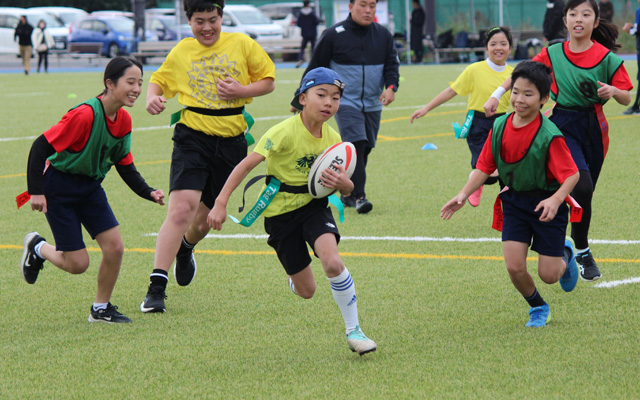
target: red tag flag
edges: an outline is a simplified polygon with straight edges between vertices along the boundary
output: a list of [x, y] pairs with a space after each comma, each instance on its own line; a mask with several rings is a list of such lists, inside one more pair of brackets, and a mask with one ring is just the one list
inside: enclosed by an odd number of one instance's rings
[[28, 191], [25, 191], [25, 192], [17, 196], [16, 199], [17, 207], [18, 209], [29, 201], [31, 197], [28, 193]]

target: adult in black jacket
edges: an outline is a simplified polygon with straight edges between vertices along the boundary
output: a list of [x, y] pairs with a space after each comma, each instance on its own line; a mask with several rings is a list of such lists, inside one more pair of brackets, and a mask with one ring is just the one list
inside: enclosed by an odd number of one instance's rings
[[422, 63], [424, 45], [423, 47], [423, 28], [426, 16], [419, 0], [413, 0], [413, 9], [410, 22], [411, 24], [410, 40], [411, 44], [411, 49], [414, 54], [414, 62], [418, 63]]
[[543, 37], [547, 40], [549, 45], [565, 41], [567, 36], [564, 23], [564, 8], [565, 4], [564, 0], [548, 0], [547, 5], [547, 9], [545, 13], [543, 24]]
[[20, 54], [24, 68], [25, 75], [28, 75], [30, 70], [30, 61], [32, 53], [32, 43], [31, 36], [34, 28], [27, 21], [26, 16], [21, 16], [18, 24], [15, 29], [14, 34], [14, 41], [17, 37], [19, 46]]
[[313, 53], [317, 36], [317, 26], [319, 23], [319, 19], [310, 5], [310, 0], [303, 0], [303, 7], [298, 14], [296, 23], [301, 29], [301, 33], [302, 39], [300, 51], [296, 68], [300, 66], [304, 60], [304, 54], [307, 44], [310, 44], [311, 48], [311, 54]]
[[399, 82], [399, 62], [392, 35], [386, 27], [374, 22], [377, 0], [350, 0], [349, 9], [350, 13], [346, 20], [337, 23], [324, 31], [318, 43], [305, 73], [317, 67], [331, 68], [339, 74], [346, 85], [335, 117], [343, 140], [354, 144], [357, 154], [356, 168], [352, 178], [354, 189], [351, 196], [342, 198], [345, 206], [356, 207], [357, 213], [368, 213], [374, 207], [366, 197], [365, 187], [366, 179], [366, 167], [368, 155], [375, 146], [380, 124], [382, 107], [394, 101]]

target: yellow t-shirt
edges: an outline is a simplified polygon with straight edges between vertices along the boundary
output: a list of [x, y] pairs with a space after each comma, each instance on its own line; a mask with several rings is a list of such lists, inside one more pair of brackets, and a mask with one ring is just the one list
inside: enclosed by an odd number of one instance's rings
[[[230, 100], [221, 100], [218, 96], [216, 85], [218, 80], [229, 76], [237, 80], [240, 84], [245, 85], [267, 78], [275, 79], [275, 66], [265, 51], [252, 39], [242, 33], [226, 33], [222, 32], [218, 41], [211, 47], [202, 46], [195, 38], [184, 38], [171, 51], [159, 69], [152, 74], [150, 81], [161, 86], [165, 98], [171, 98], [178, 94], [178, 100], [181, 105], [212, 109], [236, 108], [252, 102], [253, 98], [245, 98]], [[189, 111], [183, 109], [180, 122], [195, 130], [211, 135], [226, 137], [232, 137], [243, 133], [246, 128], [246, 123], [242, 115], [224, 116], [208, 116]]]
[[[474, 63], [468, 66], [450, 86], [458, 95], [463, 96], [469, 95], [467, 109], [484, 112], [483, 106], [490, 97], [497, 87], [501, 85], [506, 79], [510, 77], [514, 68], [508, 65], [503, 72], [497, 72], [491, 69], [486, 60]], [[509, 94], [509, 90], [500, 100], [497, 111], [499, 113], [505, 113], [510, 105]]]
[[[298, 114], [274, 126], [263, 135], [257, 144], [254, 151], [267, 159], [267, 174], [275, 177], [280, 181], [292, 186], [298, 186], [307, 185], [310, 166], [321, 153], [327, 148], [342, 141], [340, 135], [327, 124], [323, 124], [321, 138], [316, 138], [307, 130]], [[309, 203], [312, 199], [311, 195], [307, 193], [298, 194], [282, 192], [278, 192], [263, 214], [267, 218], [295, 210]]]

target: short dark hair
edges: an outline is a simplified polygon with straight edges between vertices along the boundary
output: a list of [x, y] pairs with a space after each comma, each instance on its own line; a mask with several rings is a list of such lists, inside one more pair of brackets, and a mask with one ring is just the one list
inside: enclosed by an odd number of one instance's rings
[[194, 12], [208, 12], [213, 11], [217, 9], [219, 16], [222, 17], [223, 13], [224, 4], [225, 0], [184, 0], [184, 10], [186, 14], [188, 20], [190, 20]]
[[484, 42], [485, 49], [488, 45], [489, 41], [491, 37], [499, 33], [504, 33], [508, 41], [510, 48], [513, 47], [513, 41], [512, 36], [508, 27], [495, 26], [495, 27], [490, 28], [485, 35]]
[[518, 78], [525, 78], [535, 85], [537, 89], [540, 93], [540, 97], [543, 98], [549, 95], [552, 83], [551, 70], [545, 65], [541, 63], [532, 61], [522, 61], [514, 69], [511, 76], [512, 80], [511, 85], [512, 90], [515, 83]]
[[107, 86], [106, 84], [107, 80], [111, 80], [115, 84], [117, 84], [117, 81], [123, 76], [125, 72], [129, 67], [134, 66], [138, 67], [142, 74], [143, 70], [143, 65], [136, 59], [132, 57], [126, 56], [117, 56], [110, 61], [107, 65], [105, 69], [104, 74], [103, 81], [105, 88], [102, 94], [106, 94], [107, 90]]

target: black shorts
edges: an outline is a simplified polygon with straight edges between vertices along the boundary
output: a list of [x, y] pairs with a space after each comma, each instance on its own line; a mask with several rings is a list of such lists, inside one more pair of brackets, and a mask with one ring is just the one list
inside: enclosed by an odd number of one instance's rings
[[266, 231], [269, 235], [268, 244], [275, 249], [280, 261], [288, 275], [293, 275], [305, 269], [312, 262], [306, 243], [310, 245], [312, 249], [317, 238], [326, 233], [333, 233], [336, 237], [336, 241], [340, 242], [340, 235], [331, 211], [328, 207], [328, 202], [326, 198], [312, 200], [309, 204], [290, 212], [272, 217], [266, 217], [264, 223]]
[[475, 170], [476, 165], [489, 133], [493, 127], [493, 124], [496, 118], [494, 117], [488, 118], [478, 115], [480, 112], [474, 111], [474, 118], [469, 130], [467, 137], [467, 143], [471, 153], [471, 168]]
[[541, 255], [556, 257], [564, 256], [564, 246], [568, 221], [568, 206], [564, 202], [559, 206], [555, 218], [548, 222], [542, 222], [538, 219], [543, 211], [533, 212], [539, 202], [549, 197], [547, 196], [528, 196], [517, 193], [511, 190], [507, 190], [500, 195], [503, 207], [503, 220], [502, 241], [513, 241], [531, 244], [531, 249]]
[[170, 191], [177, 190], [193, 190], [202, 191], [201, 201], [209, 208], [213, 207], [215, 200], [235, 166], [247, 156], [247, 143], [244, 134], [229, 138], [209, 135], [192, 129], [183, 124], [178, 123], [175, 128], [173, 136], [174, 146], [172, 156], [170, 178]]
[[76, 251], [86, 247], [83, 241], [82, 225], [94, 240], [98, 234], [119, 225], [109, 204], [105, 193], [101, 185], [102, 180], [96, 180], [87, 176], [62, 172], [50, 166], [45, 173], [43, 190], [47, 201], [47, 210], [46, 216], [53, 234], [57, 251]]

